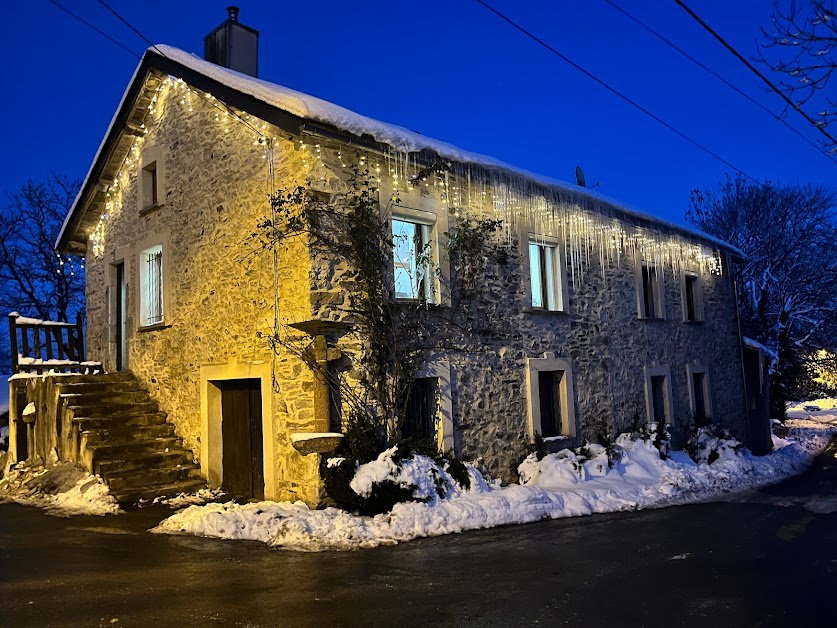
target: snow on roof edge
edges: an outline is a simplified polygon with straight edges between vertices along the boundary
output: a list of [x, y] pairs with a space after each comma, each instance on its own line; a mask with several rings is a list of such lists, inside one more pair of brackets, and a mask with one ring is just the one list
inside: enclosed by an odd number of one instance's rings
[[471, 163], [488, 168], [497, 168], [529, 179], [537, 183], [594, 199], [612, 206], [630, 216], [655, 223], [699, 238], [724, 248], [743, 257], [743, 251], [729, 243], [699, 230], [675, 223], [633, 208], [613, 198], [556, 178], [538, 174], [506, 163], [489, 156], [466, 151], [454, 145], [422, 135], [403, 127], [374, 119], [321, 99], [274, 83], [219, 66], [178, 48], [163, 43], [149, 48], [147, 52], [156, 52], [232, 89], [299, 117], [328, 124], [356, 136], [369, 135], [379, 142], [407, 152], [416, 152], [427, 149], [447, 159], [461, 163]]
[[742, 336], [743, 344], [747, 347], [761, 352], [768, 356], [771, 360], [774, 363], [778, 362], [778, 355], [774, 351], [755, 340], [745, 336]]
[[58, 250], [59, 244], [63, 238], [71, 217], [76, 214], [77, 206], [84, 192], [87, 187], [96, 165], [99, 161], [108, 138], [111, 134], [116, 121], [124, 105], [131, 87], [136, 79], [145, 57], [144, 55], [135, 69], [133, 74], [127, 85], [99, 146], [96, 152], [95, 156], [64, 221], [54, 244], [54, 248]]
[[81, 187], [65, 219], [55, 243], [56, 249], [63, 238], [96, 166], [130, 90], [148, 54], [158, 54], [237, 91], [298, 117], [327, 124], [357, 137], [369, 135], [379, 142], [404, 152], [417, 152], [426, 149], [452, 161], [465, 164], [471, 163], [489, 169], [497, 169], [521, 176], [541, 185], [560, 189], [579, 196], [585, 196], [606, 204], [627, 215], [654, 223], [714, 244], [742, 257], [747, 257], [740, 249], [725, 241], [698, 230], [634, 209], [613, 198], [556, 178], [541, 175], [506, 163], [489, 156], [463, 150], [452, 144], [430, 138], [400, 126], [383, 122], [357, 113], [319, 98], [214, 64], [174, 46], [159, 44], [148, 48], [136, 68], [123, 94]]

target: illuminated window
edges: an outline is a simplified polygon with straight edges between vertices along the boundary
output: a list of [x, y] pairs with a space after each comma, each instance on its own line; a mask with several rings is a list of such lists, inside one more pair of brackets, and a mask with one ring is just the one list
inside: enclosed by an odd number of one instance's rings
[[554, 311], [566, 311], [565, 294], [566, 288], [565, 284], [566, 274], [560, 247], [556, 242], [544, 241], [540, 238], [531, 237], [528, 246], [530, 281], [531, 304], [532, 308]]
[[396, 298], [418, 300], [437, 303], [437, 296], [433, 266], [434, 247], [433, 234], [433, 225], [396, 216], [392, 221], [394, 281]]
[[141, 252], [139, 257], [140, 285], [140, 326], [145, 327], [164, 323], [163, 254], [162, 245], [157, 245]]

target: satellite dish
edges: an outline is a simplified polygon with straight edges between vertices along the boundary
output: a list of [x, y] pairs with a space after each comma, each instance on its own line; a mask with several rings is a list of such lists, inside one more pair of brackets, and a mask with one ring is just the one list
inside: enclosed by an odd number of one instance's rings
[[586, 179], [582, 169], [580, 165], [576, 167], [575, 172], [577, 184], [578, 186], [586, 188], [587, 187], [586, 183]]
[[599, 182], [589, 187], [586, 182], [586, 178], [581, 167], [582, 166], [577, 166], [575, 171], [577, 184], [579, 186], [588, 189], [592, 189], [601, 185]]

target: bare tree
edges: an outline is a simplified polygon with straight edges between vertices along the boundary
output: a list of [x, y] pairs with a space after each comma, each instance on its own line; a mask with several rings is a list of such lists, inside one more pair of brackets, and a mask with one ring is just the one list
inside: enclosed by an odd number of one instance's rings
[[[837, 118], [837, 96], [830, 80], [837, 66], [837, 14], [834, 10], [834, 0], [811, 0], [804, 2], [774, 0], [774, 9], [771, 15], [771, 28], [762, 28], [763, 41], [759, 46], [760, 60], [774, 71], [784, 76], [778, 87], [793, 101], [796, 107], [806, 112], [823, 130]], [[837, 153], [837, 144], [826, 139], [826, 148], [832, 153]]]
[[784, 416], [784, 403], [805, 388], [811, 370], [805, 362], [813, 352], [824, 347], [831, 349], [837, 340], [837, 224], [836, 220], [837, 192], [819, 185], [793, 185], [755, 184], [740, 176], [736, 178], [727, 177], [715, 191], [693, 191], [686, 219], [706, 232], [736, 245], [747, 255], [737, 276], [742, 326], [745, 334], [776, 350], [779, 358], [771, 388], [774, 415]]
[[[60, 256], [53, 250], [58, 233], [79, 189], [79, 183], [62, 176], [50, 175], [44, 182], [27, 181], [18, 192], [8, 195], [6, 202], [0, 209], [0, 312], [6, 314], [12, 311], [40, 318], [66, 321], [84, 306], [84, 263], [80, 258], [72, 256]], [[8, 330], [6, 325], [0, 325], [1, 358], [6, 364], [8, 359]]]

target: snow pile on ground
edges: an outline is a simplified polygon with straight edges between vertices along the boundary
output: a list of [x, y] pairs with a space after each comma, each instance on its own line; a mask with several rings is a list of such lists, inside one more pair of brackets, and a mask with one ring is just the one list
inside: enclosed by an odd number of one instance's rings
[[181, 493], [172, 497], [155, 497], [152, 504], [161, 504], [176, 510], [193, 505], [200, 505], [221, 500], [225, 495], [224, 491], [219, 488], [203, 488], [194, 493]]
[[418, 538], [553, 518], [654, 507], [704, 500], [724, 492], [752, 489], [778, 482], [805, 469], [837, 433], [836, 428], [809, 421], [789, 421], [790, 433], [788, 440], [777, 439], [775, 452], [758, 458], [729, 441], [721, 444], [719, 456], [712, 464], [693, 462], [684, 452], [674, 452], [673, 459], [663, 460], [652, 443], [622, 435], [616, 445], [622, 458], [609, 467], [605, 450], [588, 445], [586, 457], [567, 450], [541, 458], [529, 457], [521, 466], [522, 484], [503, 487], [488, 484], [473, 467], [469, 467], [470, 489], [456, 488], [442, 498], [413, 475], [421, 465], [428, 465], [417, 456], [401, 472], [388, 465], [393, 451], [386, 452], [377, 460], [359, 468], [355, 478], [358, 491], [371, 490], [371, 484], [387, 479], [414, 483], [426, 501], [399, 503], [388, 513], [372, 517], [361, 517], [336, 508], [312, 511], [305, 504], [265, 502], [245, 504], [217, 503], [190, 507], [161, 522], [154, 532], [261, 541], [273, 546], [306, 551], [343, 550], [374, 547]]
[[814, 420], [820, 422], [833, 424], [837, 425], [837, 398], [824, 398], [811, 401], [807, 401], [787, 406], [787, 413], [788, 418]]
[[109, 493], [108, 488], [101, 478], [92, 475], [70, 463], [59, 463], [47, 465], [28, 461], [24, 461], [11, 467], [0, 481], [0, 501], [10, 501], [42, 508], [50, 514], [60, 516], [83, 515], [103, 515], [121, 512], [116, 501]]

